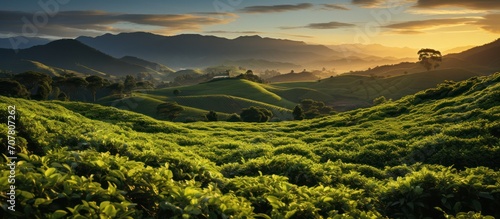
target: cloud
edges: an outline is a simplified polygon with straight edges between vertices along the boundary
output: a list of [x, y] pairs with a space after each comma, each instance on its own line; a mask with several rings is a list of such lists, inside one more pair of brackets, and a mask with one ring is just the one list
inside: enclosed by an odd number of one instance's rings
[[488, 14], [483, 17], [483, 19], [479, 20], [475, 23], [477, 25], [483, 29], [490, 32], [495, 33], [500, 33], [500, 14]]
[[426, 20], [412, 21], [397, 23], [384, 26], [386, 28], [394, 29], [396, 33], [397, 32], [409, 34], [410, 33], [417, 33], [414, 31], [420, 32], [424, 29], [433, 29], [445, 26], [454, 26], [458, 25], [471, 24], [478, 20], [478, 18], [450, 18], [448, 19], [432, 19]]
[[212, 31], [206, 31], [203, 33], [212, 34], [261, 34], [265, 32], [253, 31], [229, 31], [219, 30], [216, 30]]
[[336, 4], [322, 4], [322, 9], [329, 10], [350, 10], [350, 9], [344, 6]]
[[285, 5], [281, 5], [261, 6], [250, 6], [239, 10], [239, 12], [248, 13], [273, 13], [280, 12], [293, 11], [306, 9], [314, 7], [313, 6], [313, 5], [309, 3], [304, 3], [300, 4], [292, 5], [289, 4]]
[[477, 10], [467, 9], [459, 10], [447, 9], [449, 10], [441, 9], [437, 9], [417, 8], [412, 8], [407, 10], [406, 11], [406, 12], [411, 14], [426, 15], [464, 15], [479, 14], [483, 14], [487, 12], [484, 10]]
[[137, 28], [143, 28], [154, 33], [171, 33], [183, 30], [200, 30], [203, 26], [228, 23], [234, 20], [237, 16], [231, 13], [205, 13], [183, 14], [131, 14], [113, 13], [102, 11], [61, 11], [53, 17], [47, 16], [45, 20], [41, 15], [35, 19], [33, 13], [14, 11], [0, 11], [0, 33], [10, 33], [26, 35], [25, 32], [34, 33], [37, 35], [71, 37], [82, 35], [99, 35], [105, 32], [126, 32], [137, 31]]
[[288, 30], [286, 29], [297, 29], [301, 28], [316, 29], [336, 29], [346, 27], [352, 27], [356, 25], [352, 24], [346, 23], [331, 21], [333, 22], [321, 23], [312, 23], [305, 26], [298, 26], [280, 27], [280, 29]]
[[498, 0], [417, 0], [415, 7], [420, 8], [426, 8], [449, 7], [460, 7], [472, 9], [483, 10], [500, 9], [500, 1]]
[[312, 23], [304, 27], [314, 29], [335, 29], [345, 27], [351, 27], [356, 26], [353, 24], [338, 22], [330, 22], [326, 23]]
[[352, 0], [352, 4], [359, 5], [365, 7], [374, 7], [382, 3], [383, 2], [385, 1], [383, 0]]

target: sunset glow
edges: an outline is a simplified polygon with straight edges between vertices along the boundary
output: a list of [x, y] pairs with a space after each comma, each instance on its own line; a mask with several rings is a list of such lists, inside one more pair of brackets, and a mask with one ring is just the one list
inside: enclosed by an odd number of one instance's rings
[[51, 38], [74, 38], [80, 36], [94, 36], [110, 33], [144, 31], [164, 35], [172, 35], [191, 33], [233, 38], [243, 35], [259, 35], [264, 37], [281, 38], [302, 41], [313, 44], [380, 44], [391, 46], [419, 48], [424, 47], [432, 47], [443, 50], [466, 45], [480, 45], [498, 38], [500, 31], [500, 1], [494, 0], [469, 1], [461, 0], [437, 1], [413, 0], [367, 0], [315, 1], [307, 3], [299, 1], [226, 1], [222, 0], [206, 1], [199, 0], [187, 1], [168, 1], [152, 0], [145, 3], [131, 0], [123, 1], [80, 1], [74, 0], [65, 2], [47, 1], [46, 5], [33, 2], [3, 1], [0, 7], [0, 36], [33, 36]]

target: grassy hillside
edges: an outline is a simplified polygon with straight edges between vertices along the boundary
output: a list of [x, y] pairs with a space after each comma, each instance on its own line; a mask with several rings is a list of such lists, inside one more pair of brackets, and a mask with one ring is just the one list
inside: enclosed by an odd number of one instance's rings
[[[457, 83], [450, 83], [374, 107], [346, 112], [325, 118], [302, 121], [257, 124], [251, 123], [203, 122], [184, 124], [159, 121], [140, 114], [97, 105], [57, 101], [41, 102], [0, 97], [0, 108], [5, 109], [10, 105], [16, 105], [16, 145], [18, 159], [16, 163], [16, 212], [7, 210], [8, 204], [2, 201], [2, 215], [32, 218], [312, 218], [443, 218], [447, 215], [491, 215], [499, 218], [500, 195], [500, 73], [487, 77], [480, 77]], [[9, 166], [1, 165], [0, 186], [3, 191], [9, 191]], [[7, 132], [1, 132], [2, 147], [6, 148]], [[7, 118], [7, 112], [3, 109], [1, 118]], [[9, 199], [2, 192], [1, 199]], [[6, 121], [1, 126], [7, 131]]]
[[[267, 89], [265, 85], [245, 80], [233, 79], [224, 80], [196, 85], [161, 89], [156, 90], [144, 91], [135, 94], [133, 102], [143, 102], [146, 104], [137, 104], [137, 107], [130, 107], [130, 110], [148, 115], [154, 117], [156, 116], [156, 107], [159, 103], [167, 101], [175, 101], [187, 109], [198, 109], [198, 113], [194, 113], [190, 111], [183, 112], [184, 116], [179, 117], [178, 120], [191, 116], [199, 118], [199, 115], [203, 116], [210, 110], [220, 113], [224, 118], [231, 113], [235, 113], [239, 114], [243, 108], [247, 108], [251, 106], [258, 106], [266, 108], [272, 111], [275, 116], [275, 120], [292, 120], [291, 110], [296, 104], [281, 97]], [[108, 101], [102, 103], [105, 105], [113, 105], [114, 103]], [[174, 95], [174, 90], [180, 90], [179, 95]], [[126, 99], [120, 101], [130, 102]]]
[[339, 110], [344, 110], [370, 106], [373, 99], [382, 96], [387, 98], [398, 99], [404, 96], [412, 94], [419, 91], [431, 88], [447, 80], [460, 81], [471, 77], [484, 75], [482, 74], [460, 69], [443, 69], [399, 76], [395, 77], [385, 78], [369, 77], [354, 75], [343, 75], [322, 80], [319, 82], [303, 82], [281, 83], [271, 84], [274, 85], [268, 88], [273, 92], [292, 101], [300, 101], [301, 99], [310, 98], [323, 101], [332, 105]]

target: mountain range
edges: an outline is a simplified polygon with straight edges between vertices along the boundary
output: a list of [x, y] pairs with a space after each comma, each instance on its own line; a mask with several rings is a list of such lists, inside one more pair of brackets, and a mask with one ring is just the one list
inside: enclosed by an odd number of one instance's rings
[[[307, 68], [320, 69], [324, 67], [333, 68], [340, 72], [344, 72], [355, 69], [356, 70], [365, 69], [370, 66], [387, 64], [409, 60], [396, 57], [400, 52], [375, 56], [386, 47], [380, 46], [371, 46], [370, 49], [378, 49], [366, 54], [368, 47], [359, 48], [350, 46], [340, 47], [329, 47], [322, 45], [313, 45], [298, 41], [279, 39], [265, 38], [258, 36], [243, 36], [233, 39], [193, 34], [187, 34], [172, 36], [164, 36], [141, 32], [134, 33], [108, 34], [96, 37], [80, 37], [76, 39], [81, 42], [115, 57], [129, 55], [160, 63], [176, 69], [187, 68], [197, 68], [227, 63], [237, 63], [243, 67], [256, 70], [275, 69], [282, 71], [287, 71], [291, 69], [300, 70]], [[255, 60], [267, 60], [265, 67], [255, 67]], [[391, 48], [391, 51], [402, 50], [408, 55], [409, 48]]]
[[[0, 61], [0, 69], [13, 71], [14, 73], [26, 70], [25, 68], [33, 65], [24, 65], [35, 62], [42, 64], [48, 69], [61, 69], [78, 72], [84, 74], [116, 76], [133, 75], [144, 72], [161, 74], [155, 70], [136, 64], [127, 62], [127, 60], [120, 60], [101, 52], [78, 41], [70, 39], [64, 39], [53, 41], [44, 45], [35, 46], [27, 49], [14, 50], [8, 49], [0, 49], [0, 54], [3, 58]], [[44, 72], [43, 68], [37, 70]]]
[[[258, 71], [260, 67], [266, 69], [279, 69], [283, 72], [300, 71], [307, 68], [318, 69], [325, 67], [330, 71], [333, 67], [337, 73], [350, 70], [352, 74], [384, 76], [392, 76], [422, 72], [424, 68], [416, 62], [415, 58], [404, 59], [389, 56], [393, 54], [411, 53], [412, 48], [394, 48], [377, 45], [367, 45], [361, 47], [353, 45], [335, 46], [310, 45], [303, 42], [279, 39], [263, 38], [259, 36], [244, 36], [233, 39], [189, 34], [173, 36], [162, 36], [141, 32], [112, 35], [108, 34], [97, 37], [80, 37], [75, 40], [67, 39], [53, 41], [46, 44], [18, 50], [6, 49], [0, 49], [0, 69], [17, 73], [30, 70], [34, 70], [55, 75], [66, 73], [94, 74], [111, 76], [135, 75], [139, 73], [148, 73], [161, 77], [172, 73], [177, 69], [199, 68], [223, 64], [240, 66]], [[470, 49], [460, 53], [455, 53], [444, 56], [440, 69], [459, 69], [487, 75], [500, 69], [500, 58], [496, 54], [500, 54], [500, 39], [488, 44]], [[33, 43], [40, 42], [35, 38]], [[386, 48], [387, 52], [382, 52]]]

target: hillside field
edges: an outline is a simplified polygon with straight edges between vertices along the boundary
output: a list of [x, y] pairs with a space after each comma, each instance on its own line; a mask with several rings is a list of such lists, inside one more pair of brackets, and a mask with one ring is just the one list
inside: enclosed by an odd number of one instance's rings
[[[500, 73], [484, 77], [476, 77], [460, 82], [448, 82], [431, 89], [375, 106], [310, 120], [260, 123], [200, 122], [186, 124], [160, 121], [141, 114], [104, 106], [85, 103], [53, 101], [37, 101], [0, 97], [2, 131], [7, 129], [8, 106], [15, 106], [16, 154], [16, 212], [7, 210], [8, 202], [2, 201], [2, 215], [6, 218], [137, 218], [428, 218], [499, 218], [500, 196]], [[0, 185], [1, 191], [9, 191], [9, 166], [1, 165]], [[287, 104], [286, 100], [267, 92], [252, 94], [261, 96], [266, 100]], [[286, 92], [286, 86], [265, 85], [271, 90]], [[2, 147], [7, 148], [7, 131], [0, 133]], [[183, 89], [183, 92], [204, 95], [212, 94]], [[148, 95], [172, 94], [169, 89]], [[0, 198], [9, 199], [3, 192]]]

